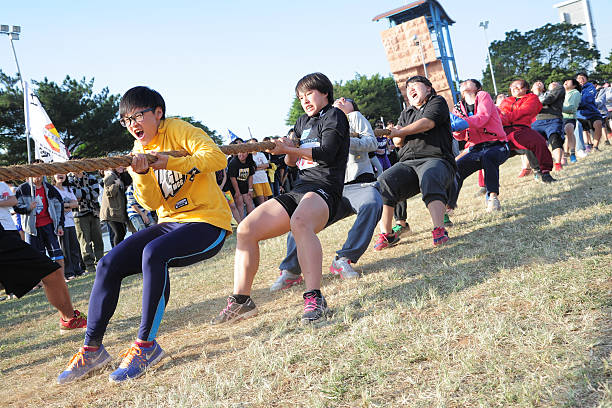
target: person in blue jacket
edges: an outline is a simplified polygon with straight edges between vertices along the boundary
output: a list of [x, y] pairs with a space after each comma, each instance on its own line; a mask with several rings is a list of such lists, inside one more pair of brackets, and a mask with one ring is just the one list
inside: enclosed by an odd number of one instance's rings
[[582, 87], [581, 95], [582, 97], [577, 112], [577, 118], [582, 125], [588, 140], [590, 140], [590, 130], [594, 130], [594, 135], [591, 143], [587, 143], [586, 150], [598, 151], [598, 148], [602, 133], [602, 122], [601, 115], [597, 108], [595, 100], [597, 93], [595, 86], [592, 83], [588, 82], [588, 77], [586, 73], [577, 73], [576, 79]]

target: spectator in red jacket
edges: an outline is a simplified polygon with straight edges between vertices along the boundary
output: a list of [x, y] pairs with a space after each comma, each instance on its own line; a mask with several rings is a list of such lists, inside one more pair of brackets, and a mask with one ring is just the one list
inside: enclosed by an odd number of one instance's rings
[[537, 132], [531, 129], [531, 124], [542, 108], [542, 104], [537, 96], [529, 92], [529, 84], [524, 79], [517, 79], [510, 84], [510, 91], [512, 95], [503, 100], [500, 105], [501, 118], [511, 149], [519, 154], [526, 154], [535, 173], [535, 178], [546, 183], [557, 181], [550, 175], [553, 165], [553, 160], [545, 139]]

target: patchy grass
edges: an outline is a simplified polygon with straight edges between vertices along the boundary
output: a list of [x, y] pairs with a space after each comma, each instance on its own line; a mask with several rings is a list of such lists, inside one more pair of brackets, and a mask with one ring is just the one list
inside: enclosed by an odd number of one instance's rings
[[[342, 281], [329, 275], [327, 268], [335, 250], [340, 247], [354, 218], [347, 219], [320, 233], [325, 260], [323, 290], [335, 315], [319, 330], [299, 325], [302, 310], [301, 287], [270, 295], [268, 288], [277, 276], [277, 266], [284, 253], [284, 236], [262, 243], [262, 261], [253, 294], [261, 315], [235, 325], [213, 328], [207, 322], [223, 308], [232, 285], [234, 239], [230, 238], [222, 252], [211, 261], [172, 270], [172, 293], [158, 340], [169, 355], [159, 366], [136, 381], [118, 386], [107, 383], [111, 367], [82, 381], [59, 388], [54, 381], [83, 340], [82, 332], [59, 337], [57, 316], [40, 291], [18, 300], [0, 302], [0, 382], [3, 386], [2, 406], [31, 407], [123, 406], [138, 407], [280, 407], [291, 406], [326, 407], [496, 407], [607, 407], [612, 406], [611, 378], [612, 374], [612, 199], [612, 148], [565, 168], [553, 186], [516, 178], [521, 161], [514, 157], [501, 168], [502, 213], [485, 214], [483, 198], [473, 196], [477, 190], [475, 175], [467, 180], [453, 218], [449, 244], [437, 249], [431, 246], [430, 219], [419, 196], [409, 201], [409, 222], [414, 232], [395, 247], [381, 252], [368, 251], [357, 265], [364, 277], [355, 281]], [[140, 319], [141, 277], [125, 279], [118, 307], [104, 341], [109, 352], [117, 354], [135, 338]], [[69, 282], [75, 306], [85, 311], [93, 279], [92, 275]]]

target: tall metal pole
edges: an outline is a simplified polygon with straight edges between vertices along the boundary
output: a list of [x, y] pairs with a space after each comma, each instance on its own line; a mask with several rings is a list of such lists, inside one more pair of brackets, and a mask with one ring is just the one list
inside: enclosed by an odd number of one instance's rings
[[486, 31], [488, 27], [489, 21], [487, 20], [488, 21], [480, 22], [479, 26], [484, 28], [483, 29], [484, 35], [487, 48], [488, 57], [491, 74], [494, 88], [495, 95], [497, 95], [497, 90], [493, 67], [492, 62], [489, 46], [489, 44], [487, 36]]
[[[24, 98], [26, 98], [25, 91], [26, 93], [24, 81], [20, 68], [13, 41], [15, 33], [9, 33], [9, 38], [14, 57], [18, 72], [20, 79], [20, 81]], [[26, 123], [26, 138], [27, 154], [27, 158], [29, 165], [31, 162], [31, 150], [29, 132], [29, 128]]]
[[417, 35], [415, 33], [414, 38], [414, 44], [418, 46], [419, 46], [422, 63], [424, 70], [424, 75], [427, 79], [428, 77], [428, 76], [424, 53], [422, 45]]

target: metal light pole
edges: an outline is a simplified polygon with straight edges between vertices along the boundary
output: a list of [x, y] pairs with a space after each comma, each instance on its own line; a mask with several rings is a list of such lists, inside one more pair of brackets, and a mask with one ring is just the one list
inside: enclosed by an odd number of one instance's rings
[[495, 95], [497, 95], [497, 90], [493, 67], [492, 62], [491, 56], [489, 48], [489, 43], [487, 37], [486, 31], [488, 27], [489, 23], [488, 19], [487, 21], [481, 22], [480, 22], [479, 26], [484, 28], [483, 29], [484, 35], [487, 48], [488, 57], [491, 74], [494, 88]]
[[[19, 40], [20, 35], [21, 31], [21, 27], [13, 25], [11, 30], [9, 31], [9, 25], [0, 25], [0, 34], [6, 34], [9, 38], [12, 50], [17, 68], [23, 93], [25, 99], [25, 86], [23, 78], [18, 61], [14, 45], [14, 40]], [[27, 155], [28, 163], [31, 163], [31, 154], [30, 139], [27, 124], [26, 122], [26, 135]]]
[[417, 35], [415, 34], [413, 38], [413, 43], [414, 45], [419, 47], [422, 61], [423, 66], [424, 70], [424, 75], [427, 79], [428, 77], [427, 68], [426, 66], [423, 48], [421, 43]]

